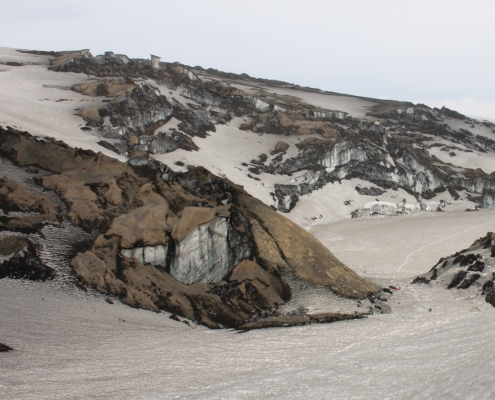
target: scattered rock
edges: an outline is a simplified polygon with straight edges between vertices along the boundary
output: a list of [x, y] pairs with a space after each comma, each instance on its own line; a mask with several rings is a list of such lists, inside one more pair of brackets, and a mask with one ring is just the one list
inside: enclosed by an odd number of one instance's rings
[[495, 249], [495, 233], [488, 232], [486, 236], [477, 240], [468, 248], [445, 258], [441, 258], [435, 266], [427, 273], [415, 278], [412, 283], [421, 284], [428, 284], [432, 281], [442, 285], [447, 289], [468, 290], [471, 296], [484, 296], [487, 302], [494, 305], [492, 301], [495, 290], [495, 252], [491, 249]]
[[12, 348], [4, 344], [0, 343], [0, 352], [5, 352], [13, 350]]
[[39, 194], [28, 189], [24, 185], [16, 183], [6, 177], [0, 178], [0, 208], [7, 212], [12, 211], [35, 212], [39, 212], [53, 216], [57, 215], [58, 211], [58, 206], [47, 197]]

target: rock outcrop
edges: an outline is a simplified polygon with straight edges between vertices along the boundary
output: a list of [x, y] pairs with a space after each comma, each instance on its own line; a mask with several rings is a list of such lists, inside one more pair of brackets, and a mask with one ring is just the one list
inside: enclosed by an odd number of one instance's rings
[[440, 284], [447, 289], [454, 290], [468, 291], [471, 298], [478, 297], [484, 297], [487, 303], [495, 307], [495, 233], [489, 232], [486, 236], [477, 240], [468, 248], [445, 258], [441, 258], [437, 264], [427, 273], [419, 276], [412, 282], [419, 284], [429, 284], [433, 282]]
[[0, 238], [0, 279], [4, 278], [38, 280], [46, 280], [55, 277], [55, 271], [51, 268], [43, 264], [39, 259], [35, 248], [32, 242], [26, 236], [9, 236], [4, 238]]
[[[270, 160], [254, 160], [248, 167], [248, 173], [258, 175], [264, 173], [287, 176], [276, 184], [273, 192], [280, 212], [288, 212], [295, 207], [300, 197], [319, 189], [327, 184], [345, 179], [359, 178], [371, 182], [382, 189], [401, 188], [412, 194], [426, 198], [437, 189], [450, 187], [478, 194], [495, 189], [495, 176], [478, 169], [458, 168], [430, 154], [429, 150], [439, 146], [455, 155], [449, 148], [455, 148], [456, 152], [495, 152], [495, 141], [487, 137], [475, 134], [464, 128], [454, 128], [448, 122], [453, 119], [473, 126], [483, 124], [495, 131], [495, 125], [485, 121], [479, 122], [447, 108], [432, 109], [424, 105], [386, 100], [373, 100], [365, 118], [357, 118], [341, 110], [327, 109], [307, 103], [296, 96], [284, 95], [258, 87], [254, 90], [242, 91], [236, 83], [252, 82], [278, 88], [294, 88], [295, 95], [299, 91], [325, 93], [316, 89], [302, 88], [282, 82], [254, 79], [245, 74], [239, 75], [181, 65], [148, 60], [134, 60], [122, 55], [109, 54], [93, 57], [89, 51], [61, 52], [52, 59], [51, 69], [55, 71], [80, 72], [99, 77], [99, 81], [76, 86], [72, 89], [89, 96], [105, 97], [106, 103], [96, 108], [81, 111], [80, 115], [88, 121], [85, 129], [91, 129], [103, 137], [123, 139], [119, 147], [106, 142], [105, 147], [132, 156], [133, 149], [126, 146], [131, 135], [139, 138], [134, 147], [147, 154], [167, 153], [180, 148], [191, 151], [197, 149], [192, 137], [205, 137], [216, 130], [215, 125], [226, 123], [236, 116], [245, 116], [245, 121], [239, 128], [261, 134], [309, 136], [297, 146], [297, 155], [282, 158], [289, 147], [281, 144], [271, 152]], [[160, 84], [182, 95], [182, 102], [163, 90], [159, 89]], [[161, 130], [173, 118], [179, 122], [178, 126]], [[481, 202], [481, 207], [489, 207], [491, 201], [487, 198]], [[200, 78], [199, 73], [210, 73], [211, 79]], [[305, 173], [295, 178], [289, 177], [301, 171]], [[184, 98], [196, 102], [189, 104]]]
[[[124, 163], [94, 152], [73, 149], [61, 142], [36, 139], [24, 132], [0, 129], [0, 151], [20, 166], [34, 166], [53, 172], [35, 180], [46, 189], [55, 191], [67, 206], [67, 218], [74, 224], [98, 236], [89, 250], [77, 254], [70, 263], [79, 280], [101, 292], [118, 296], [127, 304], [156, 311], [165, 310], [194, 320], [209, 327], [238, 327], [274, 314], [277, 307], [291, 298], [290, 289], [280, 276], [288, 273], [311, 282], [325, 285], [338, 295], [356, 299], [378, 294], [378, 289], [368, 281], [360, 277], [337, 259], [311, 235], [270, 208], [247, 194], [242, 188], [201, 168], [192, 168], [186, 173], [175, 173], [159, 162], [143, 157]], [[313, 323], [319, 320], [309, 317]]]
[[0, 343], [0, 352], [5, 352], [13, 350], [12, 348], [4, 344]]

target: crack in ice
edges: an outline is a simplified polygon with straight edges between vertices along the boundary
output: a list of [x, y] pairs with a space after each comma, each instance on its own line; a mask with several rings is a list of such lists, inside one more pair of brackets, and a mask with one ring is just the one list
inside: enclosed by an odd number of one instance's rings
[[[433, 242], [421, 247], [418, 249], [412, 252], [408, 255], [407, 256], [404, 262], [398, 268], [396, 272], [396, 273], [400, 272], [402, 268], [406, 265], [409, 260], [410, 257], [415, 254], [425, 249], [426, 248], [431, 246], [442, 242], [446, 240], [465, 233], [472, 230], [488, 225], [493, 224], [495, 224], [495, 220], [490, 222], [478, 225], [446, 237], [434, 242]], [[398, 276], [396, 275], [395, 275], [393, 279], [394, 279]]]

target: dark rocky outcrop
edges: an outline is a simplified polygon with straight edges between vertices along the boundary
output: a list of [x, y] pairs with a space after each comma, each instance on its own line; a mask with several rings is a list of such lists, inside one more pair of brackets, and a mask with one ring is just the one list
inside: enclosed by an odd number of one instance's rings
[[493, 301], [495, 294], [495, 234], [490, 232], [486, 236], [477, 240], [468, 248], [448, 257], [440, 259], [438, 263], [427, 273], [416, 278], [412, 283], [423, 284], [427, 284], [433, 281], [440, 283], [447, 289], [466, 290], [472, 290], [474, 295], [485, 297], [486, 302], [491, 303], [495, 308], [495, 302]]
[[13, 350], [12, 348], [4, 344], [0, 343], [0, 352], [5, 352]]
[[371, 196], [375, 197], [383, 195], [386, 191], [372, 186], [373, 187], [368, 188], [366, 187], [362, 187], [356, 186], [355, 189], [358, 193], [362, 195]]
[[201, 168], [192, 168], [186, 173], [175, 173], [159, 162], [143, 157], [131, 159], [127, 164], [90, 151], [73, 149], [61, 142], [36, 139], [26, 133], [0, 129], [0, 151], [20, 166], [32, 165], [53, 173], [36, 179], [45, 189], [55, 191], [67, 206], [67, 218], [75, 225], [99, 235], [89, 250], [78, 254], [71, 260], [71, 266], [80, 280], [103, 293], [120, 297], [128, 305], [157, 311], [164, 310], [192, 319], [210, 327], [238, 327], [261, 317], [268, 317], [291, 296], [289, 287], [280, 279], [283, 274], [293, 275], [313, 283], [325, 285], [340, 296], [359, 299], [378, 293], [378, 289], [368, 281], [358, 276], [308, 233], [259, 201], [251, 197], [240, 187]]
[[364, 315], [358, 314], [325, 313], [323, 314], [314, 314], [292, 315], [286, 315], [274, 316], [258, 319], [260, 320], [243, 325], [238, 328], [240, 330], [247, 331], [255, 329], [270, 328], [295, 326], [299, 326], [317, 323], [328, 323], [340, 321], [364, 318]]
[[0, 279], [4, 278], [38, 280], [46, 280], [55, 277], [55, 271], [51, 268], [41, 263], [37, 255], [36, 249], [31, 241], [26, 236], [9, 236], [4, 238], [0, 238]]

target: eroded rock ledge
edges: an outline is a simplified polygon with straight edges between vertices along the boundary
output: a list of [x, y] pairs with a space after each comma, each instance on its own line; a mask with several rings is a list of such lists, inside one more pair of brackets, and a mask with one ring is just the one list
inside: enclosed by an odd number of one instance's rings
[[[291, 298], [290, 288], [281, 278], [281, 274], [290, 274], [316, 284], [324, 284], [338, 295], [354, 299], [361, 299], [378, 293], [378, 289], [368, 281], [358, 276], [308, 233], [227, 180], [215, 176], [202, 168], [193, 169], [186, 173], [175, 173], [159, 162], [143, 158], [138, 164], [124, 163], [94, 152], [75, 149], [55, 140], [37, 139], [24, 132], [0, 128], [0, 151], [20, 166], [35, 166], [54, 173], [37, 179], [37, 183], [56, 192], [67, 206], [67, 218], [75, 225], [99, 235], [89, 250], [78, 254], [71, 260], [71, 266], [81, 281], [103, 293], [117, 295], [126, 304], [155, 311], [164, 310], [189, 318], [212, 328], [241, 326], [276, 314], [276, 308]], [[312, 322], [328, 322], [325, 318], [320, 321], [308, 316]]]

